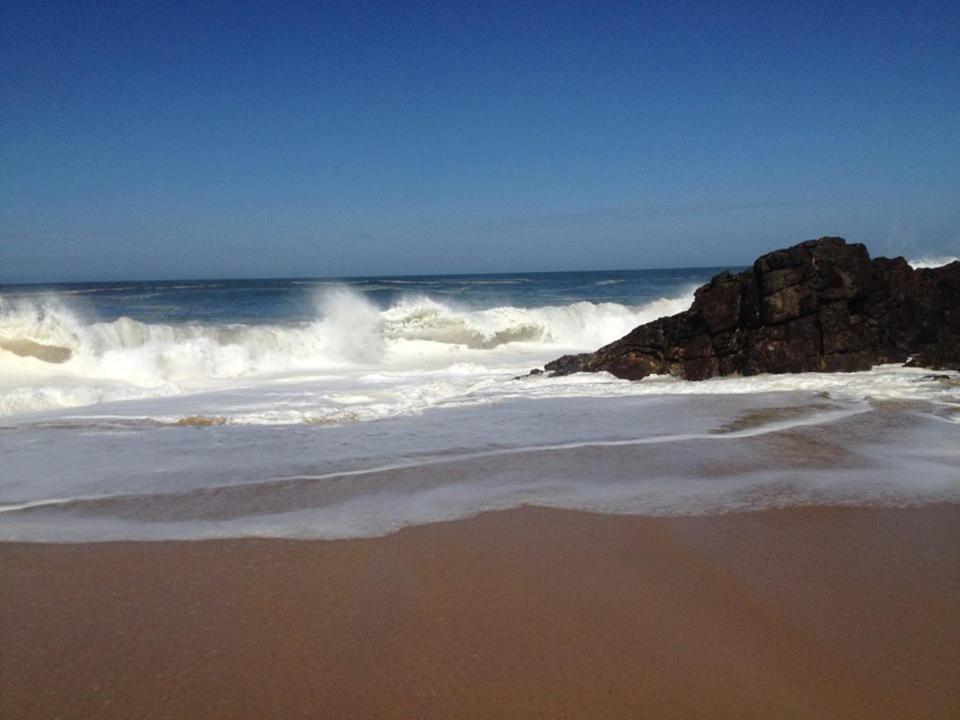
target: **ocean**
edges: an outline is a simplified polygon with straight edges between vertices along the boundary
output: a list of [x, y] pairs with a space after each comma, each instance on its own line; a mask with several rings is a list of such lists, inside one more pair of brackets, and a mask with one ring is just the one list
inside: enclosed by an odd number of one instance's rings
[[401, 527], [525, 504], [639, 514], [698, 514], [801, 504], [908, 504], [960, 498], [960, 382], [956, 374], [885, 365], [864, 373], [773, 375], [692, 382], [659, 376], [632, 383], [603, 374], [553, 378], [526, 373], [565, 353], [593, 350], [643, 323], [688, 308], [694, 289], [722, 268], [327, 279], [210, 280], [0, 286], [0, 540], [66, 541], [232, 537], [352, 537], [384, 534]]

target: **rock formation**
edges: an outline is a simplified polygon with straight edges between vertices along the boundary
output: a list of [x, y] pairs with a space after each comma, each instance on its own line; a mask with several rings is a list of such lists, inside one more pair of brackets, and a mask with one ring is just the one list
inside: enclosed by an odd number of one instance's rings
[[751, 269], [738, 274], [722, 273], [697, 290], [690, 310], [637, 327], [626, 336], [592, 353], [564, 356], [544, 366], [556, 376], [579, 372], [608, 371], [621, 378], [639, 379], [651, 374], [669, 374], [694, 381], [720, 375], [864, 370], [883, 363], [903, 363], [937, 369], [960, 369], [960, 261], [935, 269], [914, 269], [901, 257], [871, 259], [863, 244], [847, 244], [842, 238], [825, 237], [764, 255], [755, 261]]

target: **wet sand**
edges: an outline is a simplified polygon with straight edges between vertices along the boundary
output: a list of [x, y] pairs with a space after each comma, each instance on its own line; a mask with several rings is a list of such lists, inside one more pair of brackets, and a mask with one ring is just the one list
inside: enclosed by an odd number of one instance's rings
[[943, 504], [911, 509], [809, 508], [696, 518], [621, 517], [526, 508], [404, 530], [384, 538], [342, 541], [249, 540], [68, 545], [0, 544], [0, 718], [866, 718], [960, 718], [960, 506]]

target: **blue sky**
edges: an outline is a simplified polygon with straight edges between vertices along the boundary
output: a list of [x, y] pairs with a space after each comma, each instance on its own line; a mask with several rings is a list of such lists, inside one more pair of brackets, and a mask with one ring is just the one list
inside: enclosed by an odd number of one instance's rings
[[960, 253], [960, 3], [683, 3], [593, 3], [135, 2], [12, 2], [0, 4], [0, 281], [517, 271], [742, 264], [765, 250], [828, 233], [867, 243], [875, 254]]

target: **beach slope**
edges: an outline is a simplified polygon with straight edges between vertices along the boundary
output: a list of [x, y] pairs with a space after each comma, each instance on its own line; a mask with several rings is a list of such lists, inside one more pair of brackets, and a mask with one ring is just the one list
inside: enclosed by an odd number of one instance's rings
[[694, 718], [940, 718], [960, 716], [960, 622], [960, 505], [939, 504], [910, 509], [800, 508], [703, 517], [645, 518], [526, 508], [407, 529], [383, 538], [335, 541], [238, 540], [198, 542], [0, 545], [0, 716], [12, 718], [492, 718]]

